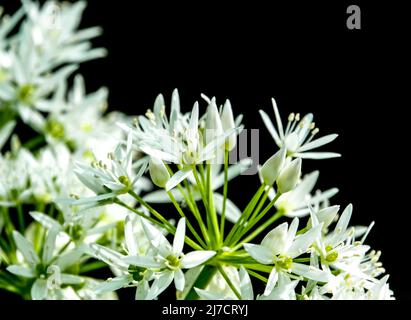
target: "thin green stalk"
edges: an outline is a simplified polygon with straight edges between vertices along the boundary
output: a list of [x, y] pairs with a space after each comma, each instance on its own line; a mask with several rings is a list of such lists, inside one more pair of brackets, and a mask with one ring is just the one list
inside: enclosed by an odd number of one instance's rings
[[215, 237], [215, 240], [216, 244], [220, 244], [220, 232], [217, 214], [214, 204], [214, 196], [212, 188], [211, 179], [211, 164], [207, 162], [207, 189], [209, 208], [210, 219], [211, 221]]
[[203, 248], [206, 248], [207, 246], [198, 234], [196, 230], [195, 230], [190, 222], [184, 213], [180, 206], [171, 192], [167, 192], [171, 200], [181, 217], [185, 218], [187, 226], [197, 240]]
[[191, 186], [186, 180], [184, 181], [188, 194], [188, 199], [186, 199], [189, 206], [193, 214], [196, 218], [200, 227], [202, 233], [205, 240], [207, 244], [210, 244], [210, 239], [207, 230], [196, 202], [191, 188]]
[[234, 244], [244, 235], [256, 225], [269, 211], [275, 204], [278, 199], [281, 195], [280, 193], [277, 193], [273, 200], [270, 202], [260, 215], [259, 215], [253, 219], [250, 219], [250, 220], [247, 226], [240, 232], [238, 237], [237, 238], [232, 244]]
[[[181, 184], [178, 184], [177, 187], [185, 199], [190, 209], [197, 221], [200, 227], [201, 231], [206, 243], [209, 244], [210, 242], [206, 227], [203, 221], [199, 210], [193, 195], [191, 191], [191, 187], [189, 183], [187, 181], [185, 178], [183, 182], [187, 190], [188, 196], [185, 192]], [[175, 175], [173, 171], [168, 164], [164, 163], [167, 169], [171, 176]], [[181, 169], [179, 165], [179, 169]]]
[[193, 174], [196, 181], [197, 186], [199, 189], [202, 199], [206, 212], [206, 216], [207, 228], [209, 236], [210, 241], [212, 246], [215, 246], [215, 239], [213, 236], [212, 231], [210, 226], [212, 223], [210, 217], [211, 216], [209, 212], [210, 210], [207, 197], [203, 184], [200, 179], [197, 171], [196, 166], [193, 166]]
[[265, 283], [269, 282], [268, 281], [268, 278], [265, 277], [257, 273], [256, 272], [249, 269], [246, 269], [247, 273], [248, 273], [252, 276], [264, 282]]
[[[131, 211], [137, 214], [143, 218], [148, 220], [154, 224], [166, 229], [169, 232], [175, 236], [176, 228], [172, 225], [166, 220], [167, 224], [165, 225], [154, 219], [129, 206], [124, 203], [120, 200], [115, 198], [114, 203], [115, 203], [126, 208]], [[187, 236], [185, 236], [185, 242], [191, 247], [196, 250], [202, 250], [202, 247], [196, 243], [191, 239]]]
[[271, 266], [259, 264], [255, 264], [256, 263], [252, 264], [243, 264], [243, 265], [246, 269], [250, 269], [258, 271], [267, 273], [271, 273], [273, 267]]
[[43, 135], [39, 135], [31, 139], [25, 143], [23, 144], [23, 148], [30, 150], [32, 150], [44, 143], [46, 142], [45, 138]]
[[17, 203], [16, 206], [17, 211], [18, 215], [18, 219], [19, 229], [22, 234], [24, 233], [25, 227], [24, 215], [23, 208], [21, 203]]
[[226, 209], [227, 196], [228, 188], [228, 167], [229, 153], [228, 149], [226, 149], [224, 155], [224, 176], [223, 197], [223, 202], [221, 216], [220, 228], [221, 240], [223, 243], [224, 238]]
[[268, 186], [268, 187], [267, 191], [266, 189], [264, 195], [261, 199], [257, 207], [254, 211], [249, 219], [251, 221], [259, 214], [269, 195], [269, 192], [272, 187], [273, 186]]
[[171, 232], [173, 228], [176, 229], [168, 222], [168, 220], [166, 225], [163, 224], [149, 216], [129, 206], [120, 200], [118, 199], [114, 199], [114, 203], [115, 203], [135, 213], [141, 217], [162, 228], [164, 228], [169, 232]]
[[218, 269], [221, 274], [227, 283], [228, 285], [234, 293], [239, 300], [242, 300], [242, 298], [240, 294], [224, 270], [221, 266], [218, 266]]
[[276, 214], [259, 227], [253, 232], [239, 243], [232, 249], [234, 251], [240, 248], [244, 244], [242, 243], [246, 243], [252, 240], [256, 237], [268, 227], [277, 220], [283, 216], [283, 212], [277, 212]]
[[157, 211], [153, 208], [139, 196], [133, 191], [131, 189], [128, 193], [135, 198], [138, 202], [149, 210], [151, 214], [152, 214], [165, 225], [167, 225], [170, 227], [172, 226], [170, 222], [166, 219]]
[[256, 203], [261, 196], [261, 195], [264, 190], [265, 185], [261, 185], [245, 208], [239, 219], [234, 225], [226, 238], [224, 242], [224, 246], [230, 243], [233, 237], [236, 233], [239, 227], [248, 219], [249, 215], [251, 212], [251, 208], [254, 208]]

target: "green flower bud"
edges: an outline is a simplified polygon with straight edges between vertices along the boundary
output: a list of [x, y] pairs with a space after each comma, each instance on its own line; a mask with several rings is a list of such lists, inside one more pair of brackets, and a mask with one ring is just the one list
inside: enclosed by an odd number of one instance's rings
[[284, 165], [284, 164], [286, 157], [286, 148], [282, 148], [265, 162], [261, 169], [261, 176], [265, 184], [270, 185], [271, 185], [275, 182], [279, 175]]
[[301, 162], [302, 162], [300, 158], [297, 158], [287, 165], [281, 172], [277, 180], [277, 184], [279, 191], [279, 192], [284, 193], [288, 192], [294, 189], [296, 186], [299, 180], [301, 173]]
[[167, 169], [162, 161], [154, 157], [150, 157], [149, 168], [149, 172], [152, 180], [154, 184], [161, 188], [165, 188], [166, 184], [170, 178], [170, 175]]

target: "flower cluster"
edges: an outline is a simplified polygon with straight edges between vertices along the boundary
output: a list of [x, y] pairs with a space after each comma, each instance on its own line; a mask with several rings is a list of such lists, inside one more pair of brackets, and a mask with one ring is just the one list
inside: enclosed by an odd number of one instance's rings
[[[275, 124], [265, 111], [260, 111], [263, 121], [279, 150], [258, 167], [257, 188], [246, 206], [240, 209], [229, 197], [229, 182], [237, 178], [252, 165], [253, 159], [242, 159], [234, 164], [230, 164], [230, 154], [237, 146], [237, 137], [244, 128], [241, 115], [236, 116], [229, 100], [220, 106], [215, 98], [202, 97], [206, 108], [196, 101], [190, 112], [183, 113], [177, 89], [173, 92], [169, 112], [162, 94], [156, 98], [153, 108], [134, 118], [120, 113], [107, 113], [107, 89], [88, 94], [82, 76], [75, 73], [79, 63], [104, 56], [105, 50], [92, 48], [90, 40], [101, 33], [99, 28], [77, 30], [85, 3], [61, 4], [50, 1], [41, 6], [30, 0], [23, 0], [22, 8], [10, 17], [3, 17], [0, 22], [0, 288], [28, 299], [116, 299], [118, 289], [135, 288], [135, 299], [155, 300], [174, 288], [177, 299], [250, 299], [269, 300], [300, 299], [393, 299], [393, 292], [389, 289], [388, 278], [379, 260], [381, 253], [370, 248], [365, 241], [374, 223], [367, 226], [349, 226], [353, 208], [349, 203], [343, 210], [329, 202], [339, 189], [314, 190], [320, 172], [314, 171], [302, 177], [303, 160], [340, 157], [335, 153], [315, 150], [335, 140], [338, 135], [332, 134], [317, 138], [318, 131], [311, 115], [290, 114], [284, 126], [276, 102], [272, 100]], [[19, 135], [21, 126], [33, 134], [29, 139]]]

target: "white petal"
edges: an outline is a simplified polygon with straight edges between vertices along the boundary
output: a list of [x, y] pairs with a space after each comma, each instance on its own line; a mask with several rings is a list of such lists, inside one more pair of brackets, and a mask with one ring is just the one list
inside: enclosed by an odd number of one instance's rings
[[[10, 135], [13, 131], [16, 124], [16, 122], [14, 121], [10, 121], [0, 129], [0, 150], [1, 150], [8, 139]], [[0, 90], [1, 92], [1, 87]]]
[[287, 252], [291, 258], [294, 258], [306, 252], [307, 250], [321, 234], [322, 224], [322, 223], [309, 230], [303, 234], [298, 236], [293, 243]]
[[263, 110], [260, 110], [259, 112], [266, 127], [272, 137], [275, 141], [277, 145], [277, 146], [281, 147], [282, 145], [281, 140], [278, 134], [269, 117]]
[[124, 230], [125, 234], [124, 233], [125, 242], [129, 255], [137, 255], [137, 246], [136, 241], [133, 230], [133, 222], [131, 217], [127, 216], [125, 220]]
[[217, 253], [214, 251], [193, 251], [183, 256], [180, 261], [182, 268], [192, 268], [197, 266], [205, 262], [214, 256]]
[[48, 264], [52, 258], [54, 253], [56, 243], [56, 239], [59, 232], [59, 230], [53, 228], [48, 231], [47, 235], [43, 249], [43, 253], [42, 257], [43, 263]]
[[[149, 203], [170, 203], [171, 201], [169, 196], [165, 190], [157, 190], [146, 194], [143, 198], [143, 200]], [[184, 198], [182, 194], [179, 189], [171, 189], [173, 190], [168, 191], [172, 193], [177, 202], [180, 202], [184, 200]]]
[[16, 265], [11, 265], [5, 269], [9, 272], [13, 274], [27, 278], [32, 278], [36, 277], [35, 272], [32, 272], [34, 271], [30, 269], [22, 266]]
[[31, 289], [31, 296], [32, 300], [43, 300], [47, 298], [47, 290], [48, 292], [47, 285], [47, 280], [41, 279], [37, 279], [34, 283]]
[[128, 284], [131, 280], [131, 276], [129, 275], [125, 275], [117, 277], [116, 277], [106, 281], [96, 286], [95, 291], [97, 294], [101, 295], [106, 293], [115, 291], [122, 288]]
[[271, 293], [275, 286], [277, 282], [278, 278], [278, 274], [275, 267], [274, 266], [269, 276], [264, 293], [265, 296], [267, 296]]
[[136, 301], [137, 300], [146, 300], [150, 289], [148, 281], [144, 280], [138, 284], [135, 296]]
[[258, 245], [247, 243], [243, 245], [245, 249], [251, 256], [252, 257], [259, 262], [265, 264], [269, 264], [273, 263], [274, 254], [273, 254], [272, 250], [262, 245]]
[[35, 220], [41, 224], [41, 225], [47, 229], [49, 229], [53, 228], [59, 230], [63, 229], [59, 222], [49, 216], [44, 214], [45, 213], [31, 211], [30, 214], [33, 218]]
[[341, 157], [341, 154], [329, 152], [305, 152], [303, 153], [298, 153], [294, 156], [301, 158], [306, 159], [325, 159]]
[[61, 276], [61, 283], [63, 284], [76, 285], [84, 283], [84, 281], [85, 281], [83, 277], [69, 274], [66, 274], [62, 273]]
[[225, 296], [219, 293], [212, 292], [205, 290], [201, 289], [194, 287], [196, 288], [194, 288], [198, 296], [203, 300], [223, 300]]
[[249, 275], [245, 268], [241, 265], [239, 273], [240, 283], [240, 288], [241, 296], [243, 300], [253, 300], [254, 298], [253, 288], [251, 280]]
[[261, 243], [261, 245], [271, 250], [271, 256], [273, 256], [284, 252], [285, 244], [286, 246], [287, 237], [288, 223], [285, 222], [275, 228], [268, 233], [263, 239]]
[[338, 137], [338, 134], [331, 134], [314, 140], [304, 145], [300, 148], [299, 147], [299, 152], [302, 152], [310, 150], [316, 148], [320, 147], [333, 141]]
[[287, 233], [286, 243], [285, 244], [284, 248], [284, 252], [288, 252], [289, 249], [293, 243], [295, 239], [296, 234], [298, 229], [299, 224], [299, 220], [296, 216], [296, 218], [294, 218], [291, 224]]
[[180, 170], [171, 177], [166, 184], [166, 191], [169, 191], [179, 184], [190, 175], [191, 171], [192, 170]]
[[274, 98], [271, 98], [274, 112], [276, 119], [278, 130], [279, 133], [281, 138], [284, 138], [284, 132], [282, 123], [278, 108], [276, 102]]
[[336, 226], [330, 242], [335, 245], [339, 244], [339, 242], [343, 240], [346, 231], [350, 220], [351, 219], [352, 211], [353, 208], [351, 204], [349, 204], [342, 213]]
[[298, 263], [293, 263], [292, 270], [292, 272], [298, 275], [300, 275], [309, 279], [310, 279], [321, 282], [326, 282], [330, 281], [333, 277], [331, 273], [324, 271], [321, 270], [312, 266], [310, 266]]
[[161, 267], [161, 263], [157, 262], [153, 257], [147, 256], [128, 256], [123, 258], [124, 262], [129, 264], [146, 268], [159, 268]]
[[173, 280], [174, 276], [174, 273], [170, 271], [165, 271], [153, 282], [151, 287], [147, 296], [147, 299], [150, 300], [154, 299], [159, 295], [166, 289], [167, 289]]
[[128, 265], [123, 260], [124, 256], [117, 252], [113, 250], [103, 246], [96, 244], [91, 244], [88, 248], [88, 249], [93, 256], [98, 259], [112, 266], [117, 267], [121, 269], [126, 270], [128, 269]]
[[174, 278], [175, 286], [178, 291], [183, 291], [185, 283], [184, 273], [183, 273], [181, 269], [177, 269], [174, 274]]
[[36, 265], [41, 262], [37, 254], [34, 249], [33, 245], [26, 240], [19, 232], [15, 231], [13, 231], [13, 237], [15, 241], [16, 245], [18, 249], [22, 254], [24, 258], [27, 262], [29, 264], [32, 266], [36, 266]]
[[173, 251], [175, 255], [177, 255], [181, 254], [184, 246], [185, 235], [186, 229], [185, 218], [181, 218], [178, 223], [176, 231], [174, 238], [173, 245]]

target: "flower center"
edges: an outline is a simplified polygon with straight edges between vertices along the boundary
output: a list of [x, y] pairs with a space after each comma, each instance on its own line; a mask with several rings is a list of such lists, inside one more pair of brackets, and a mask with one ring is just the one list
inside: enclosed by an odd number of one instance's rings
[[64, 137], [65, 133], [65, 129], [63, 124], [56, 120], [49, 120], [46, 124], [45, 130], [53, 137], [57, 139], [60, 139]]
[[166, 264], [169, 269], [173, 270], [178, 269], [180, 265], [180, 261], [179, 258], [173, 255], [171, 255], [166, 258]]
[[285, 256], [279, 256], [277, 262], [276, 260], [276, 265], [281, 268], [284, 269], [288, 270], [292, 268], [293, 260], [291, 257]]
[[334, 252], [331, 252], [327, 254], [325, 259], [326, 259], [327, 262], [331, 263], [337, 260], [338, 256], [338, 253], [336, 251], [332, 251]]
[[32, 103], [32, 101], [34, 94], [35, 89], [33, 85], [29, 84], [25, 84], [20, 87], [17, 94], [17, 98], [23, 103], [28, 105]]

